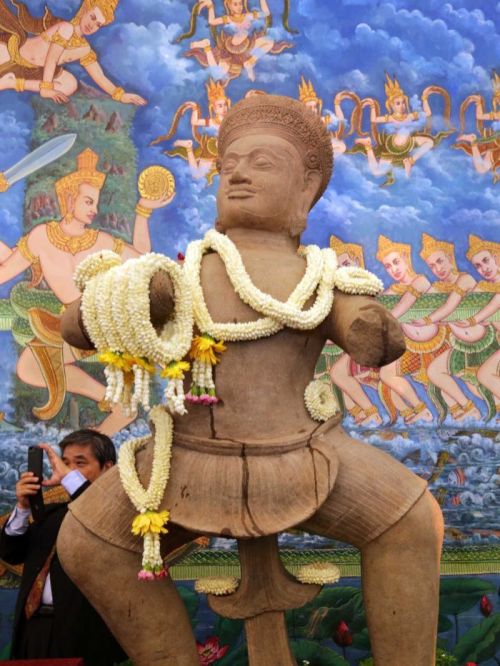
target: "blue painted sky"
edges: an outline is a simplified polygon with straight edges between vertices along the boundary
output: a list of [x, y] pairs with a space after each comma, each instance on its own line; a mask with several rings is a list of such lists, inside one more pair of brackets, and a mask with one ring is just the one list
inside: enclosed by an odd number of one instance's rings
[[[291, 39], [295, 47], [278, 56], [265, 56], [257, 63], [255, 84], [244, 75], [228, 84], [227, 93], [235, 103], [250, 87], [297, 97], [300, 75], [311, 79], [327, 110], [333, 108], [333, 96], [346, 88], [362, 96], [376, 97], [384, 108], [384, 72], [395, 74], [414, 105], [427, 85], [445, 86], [452, 98], [452, 119], [457, 127], [459, 105], [467, 95], [481, 92], [490, 111], [492, 94], [491, 71], [500, 68], [500, 3], [495, 0], [336, 0], [291, 0], [290, 25], [300, 33], [290, 36], [281, 27], [282, 0], [268, 0], [274, 20], [273, 37]], [[325, 245], [331, 233], [364, 245], [366, 265], [387, 282], [387, 275], [374, 257], [379, 233], [414, 244], [414, 268], [431, 275], [418, 256], [422, 231], [455, 241], [459, 268], [473, 270], [465, 258], [467, 235], [472, 232], [493, 240], [500, 240], [500, 184], [493, 186], [491, 174], [478, 175], [465, 153], [451, 149], [455, 134], [418, 161], [409, 180], [401, 171], [396, 173], [397, 182], [391, 188], [380, 188], [383, 179], [372, 176], [363, 155], [343, 155], [336, 161], [335, 172], [327, 193], [313, 211], [304, 240]], [[171, 206], [152, 217], [151, 226], [154, 249], [174, 255], [213, 224], [216, 186], [193, 180], [184, 161], [166, 157], [161, 151], [173, 144], [149, 147], [150, 140], [166, 131], [178, 106], [186, 100], [197, 101], [208, 116], [205, 87], [209, 72], [182, 55], [190, 40], [177, 45], [174, 39], [187, 29], [192, 2], [173, 0], [121, 0], [116, 22], [90, 39], [108, 75], [120, 85], [147, 98], [150, 104], [137, 112], [132, 135], [139, 154], [139, 167], [161, 162], [175, 173], [178, 194]], [[32, 118], [29, 95], [20, 96], [10, 92], [0, 94], [0, 169], [5, 169], [28, 151]], [[0, 197], [1, 239], [10, 244], [15, 243], [21, 232], [22, 183]], [[79, 5], [63, 0], [47, 2], [54, 13], [69, 18]], [[195, 39], [209, 37], [205, 10], [199, 20]], [[187, 115], [180, 126], [178, 138], [191, 138]], [[31, 12], [41, 14], [42, 1], [28, 0]], [[222, 14], [222, 0], [215, 0], [217, 16]], [[471, 109], [468, 130], [475, 131]], [[258, 7], [258, 0], [249, 0], [250, 8]]]

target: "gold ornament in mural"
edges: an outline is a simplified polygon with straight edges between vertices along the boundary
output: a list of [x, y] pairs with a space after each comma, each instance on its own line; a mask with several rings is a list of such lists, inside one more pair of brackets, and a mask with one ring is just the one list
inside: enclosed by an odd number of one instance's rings
[[[475, 170], [481, 174], [492, 172], [494, 185], [500, 181], [498, 170], [500, 166], [500, 130], [498, 126], [500, 119], [500, 77], [497, 72], [493, 72], [492, 79], [492, 108], [490, 112], [486, 112], [486, 103], [483, 96], [479, 94], [470, 95], [462, 103], [460, 109], [460, 129], [461, 133], [453, 147], [463, 151], [471, 157]], [[469, 106], [475, 106], [475, 117], [477, 134], [471, 133], [465, 133], [466, 119], [466, 112]], [[492, 124], [485, 127], [485, 121]]]
[[138, 187], [141, 197], [151, 200], [158, 200], [165, 197], [169, 197], [175, 192], [175, 181], [172, 173], [167, 169], [160, 166], [154, 165], [143, 170], [139, 176], [138, 181]]
[[0, 192], [5, 192], [8, 190], [9, 186], [9, 184], [7, 180], [2, 172], [0, 172]]
[[[356, 132], [355, 146], [347, 152], [353, 154], [360, 153], [366, 156], [371, 173], [375, 176], [386, 177], [383, 186], [392, 185], [395, 181], [393, 170], [397, 167], [403, 168], [408, 178], [416, 162], [454, 131], [450, 123], [451, 103], [449, 93], [441, 86], [428, 86], [423, 91], [419, 103], [420, 109], [411, 112], [408, 97], [396, 77], [386, 74], [384, 88], [386, 96], [385, 106], [388, 113], [382, 115], [379, 101], [371, 97], [360, 99], [356, 93], [346, 90], [340, 92], [336, 97], [339, 103], [345, 99], [351, 100], [355, 106], [354, 113], [355, 121], [352, 125], [350, 133]], [[432, 112], [429, 101], [432, 95], [442, 96], [444, 103], [443, 117], [447, 129], [432, 134]], [[365, 108], [369, 108], [369, 130], [363, 129], [363, 116]], [[379, 132], [378, 125], [384, 125], [384, 130]]]
[[[247, 0], [224, 0], [224, 14], [217, 17], [213, 0], [200, 0], [193, 5], [189, 30], [178, 38], [177, 42], [193, 37], [197, 30], [197, 20], [201, 12], [206, 9], [212, 39], [204, 39], [191, 42], [190, 48], [184, 55], [195, 58], [201, 66], [211, 68], [219, 73], [218, 78], [226, 81], [239, 77], [243, 69], [250, 80], [255, 81], [254, 68], [258, 60], [266, 54], [277, 55], [292, 47], [293, 43], [286, 41], [276, 41], [269, 36], [267, 29], [273, 23], [267, 0], [260, 0], [260, 9], [249, 9]], [[288, 26], [289, 0], [284, 0], [283, 27], [290, 33], [296, 32]]]
[[33, 17], [23, 3], [13, 3], [17, 12], [9, 10], [6, 0], [0, 0], [0, 91], [12, 89], [20, 93], [27, 92], [36, 93], [59, 104], [68, 102], [78, 88], [78, 82], [74, 75], [59, 64], [79, 63], [95, 83], [114, 100], [125, 104], [142, 105], [148, 103], [140, 95], [126, 92], [110, 80], [104, 73], [97, 56], [84, 35], [92, 34], [113, 21], [118, 0], [84, 0], [73, 19], [69, 21], [54, 16], [47, 7], [42, 18]]

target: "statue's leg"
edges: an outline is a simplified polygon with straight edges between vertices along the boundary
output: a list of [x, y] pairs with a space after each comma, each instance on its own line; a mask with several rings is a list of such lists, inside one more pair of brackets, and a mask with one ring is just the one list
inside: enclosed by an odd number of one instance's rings
[[332, 443], [338, 454], [340, 463], [337, 477], [332, 493], [316, 514], [302, 525], [303, 529], [352, 544], [361, 549], [362, 561], [362, 584], [372, 649], [376, 666], [434, 666], [439, 598], [439, 578], [443, 525], [441, 513], [438, 505], [426, 488], [426, 484], [393, 458], [372, 446], [352, 440], [341, 429], [331, 432]]
[[[141, 562], [140, 555], [107, 543], [89, 531], [69, 512], [62, 525], [57, 542], [58, 555], [66, 572], [81, 590], [103, 618], [125, 651], [136, 666], [199, 666], [199, 658], [187, 612], [172, 580], [168, 578], [151, 582], [138, 581], [137, 575]], [[171, 531], [172, 547], [180, 546], [187, 533], [177, 535], [173, 525]]]

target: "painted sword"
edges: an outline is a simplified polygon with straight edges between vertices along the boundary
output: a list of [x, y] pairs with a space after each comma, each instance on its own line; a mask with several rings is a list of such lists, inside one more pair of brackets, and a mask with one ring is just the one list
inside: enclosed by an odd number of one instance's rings
[[26, 177], [57, 159], [66, 153], [71, 149], [75, 142], [77, 135], [73, 133], [59, 136], [52, 139], [42, 144], [4, 172], [0, 172], [0, 192], [4, 192], [15, 183], [21, 179]]

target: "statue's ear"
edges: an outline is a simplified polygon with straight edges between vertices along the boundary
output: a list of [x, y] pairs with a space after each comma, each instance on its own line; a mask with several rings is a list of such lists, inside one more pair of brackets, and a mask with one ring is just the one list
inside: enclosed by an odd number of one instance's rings
[[319, 170], [316, 169], [306, 170], [304, 181], [304, 192], [305, 198], [308, 202], [307, 212], [311, 207], [314, 199], [321, 185], [322, 176]]

